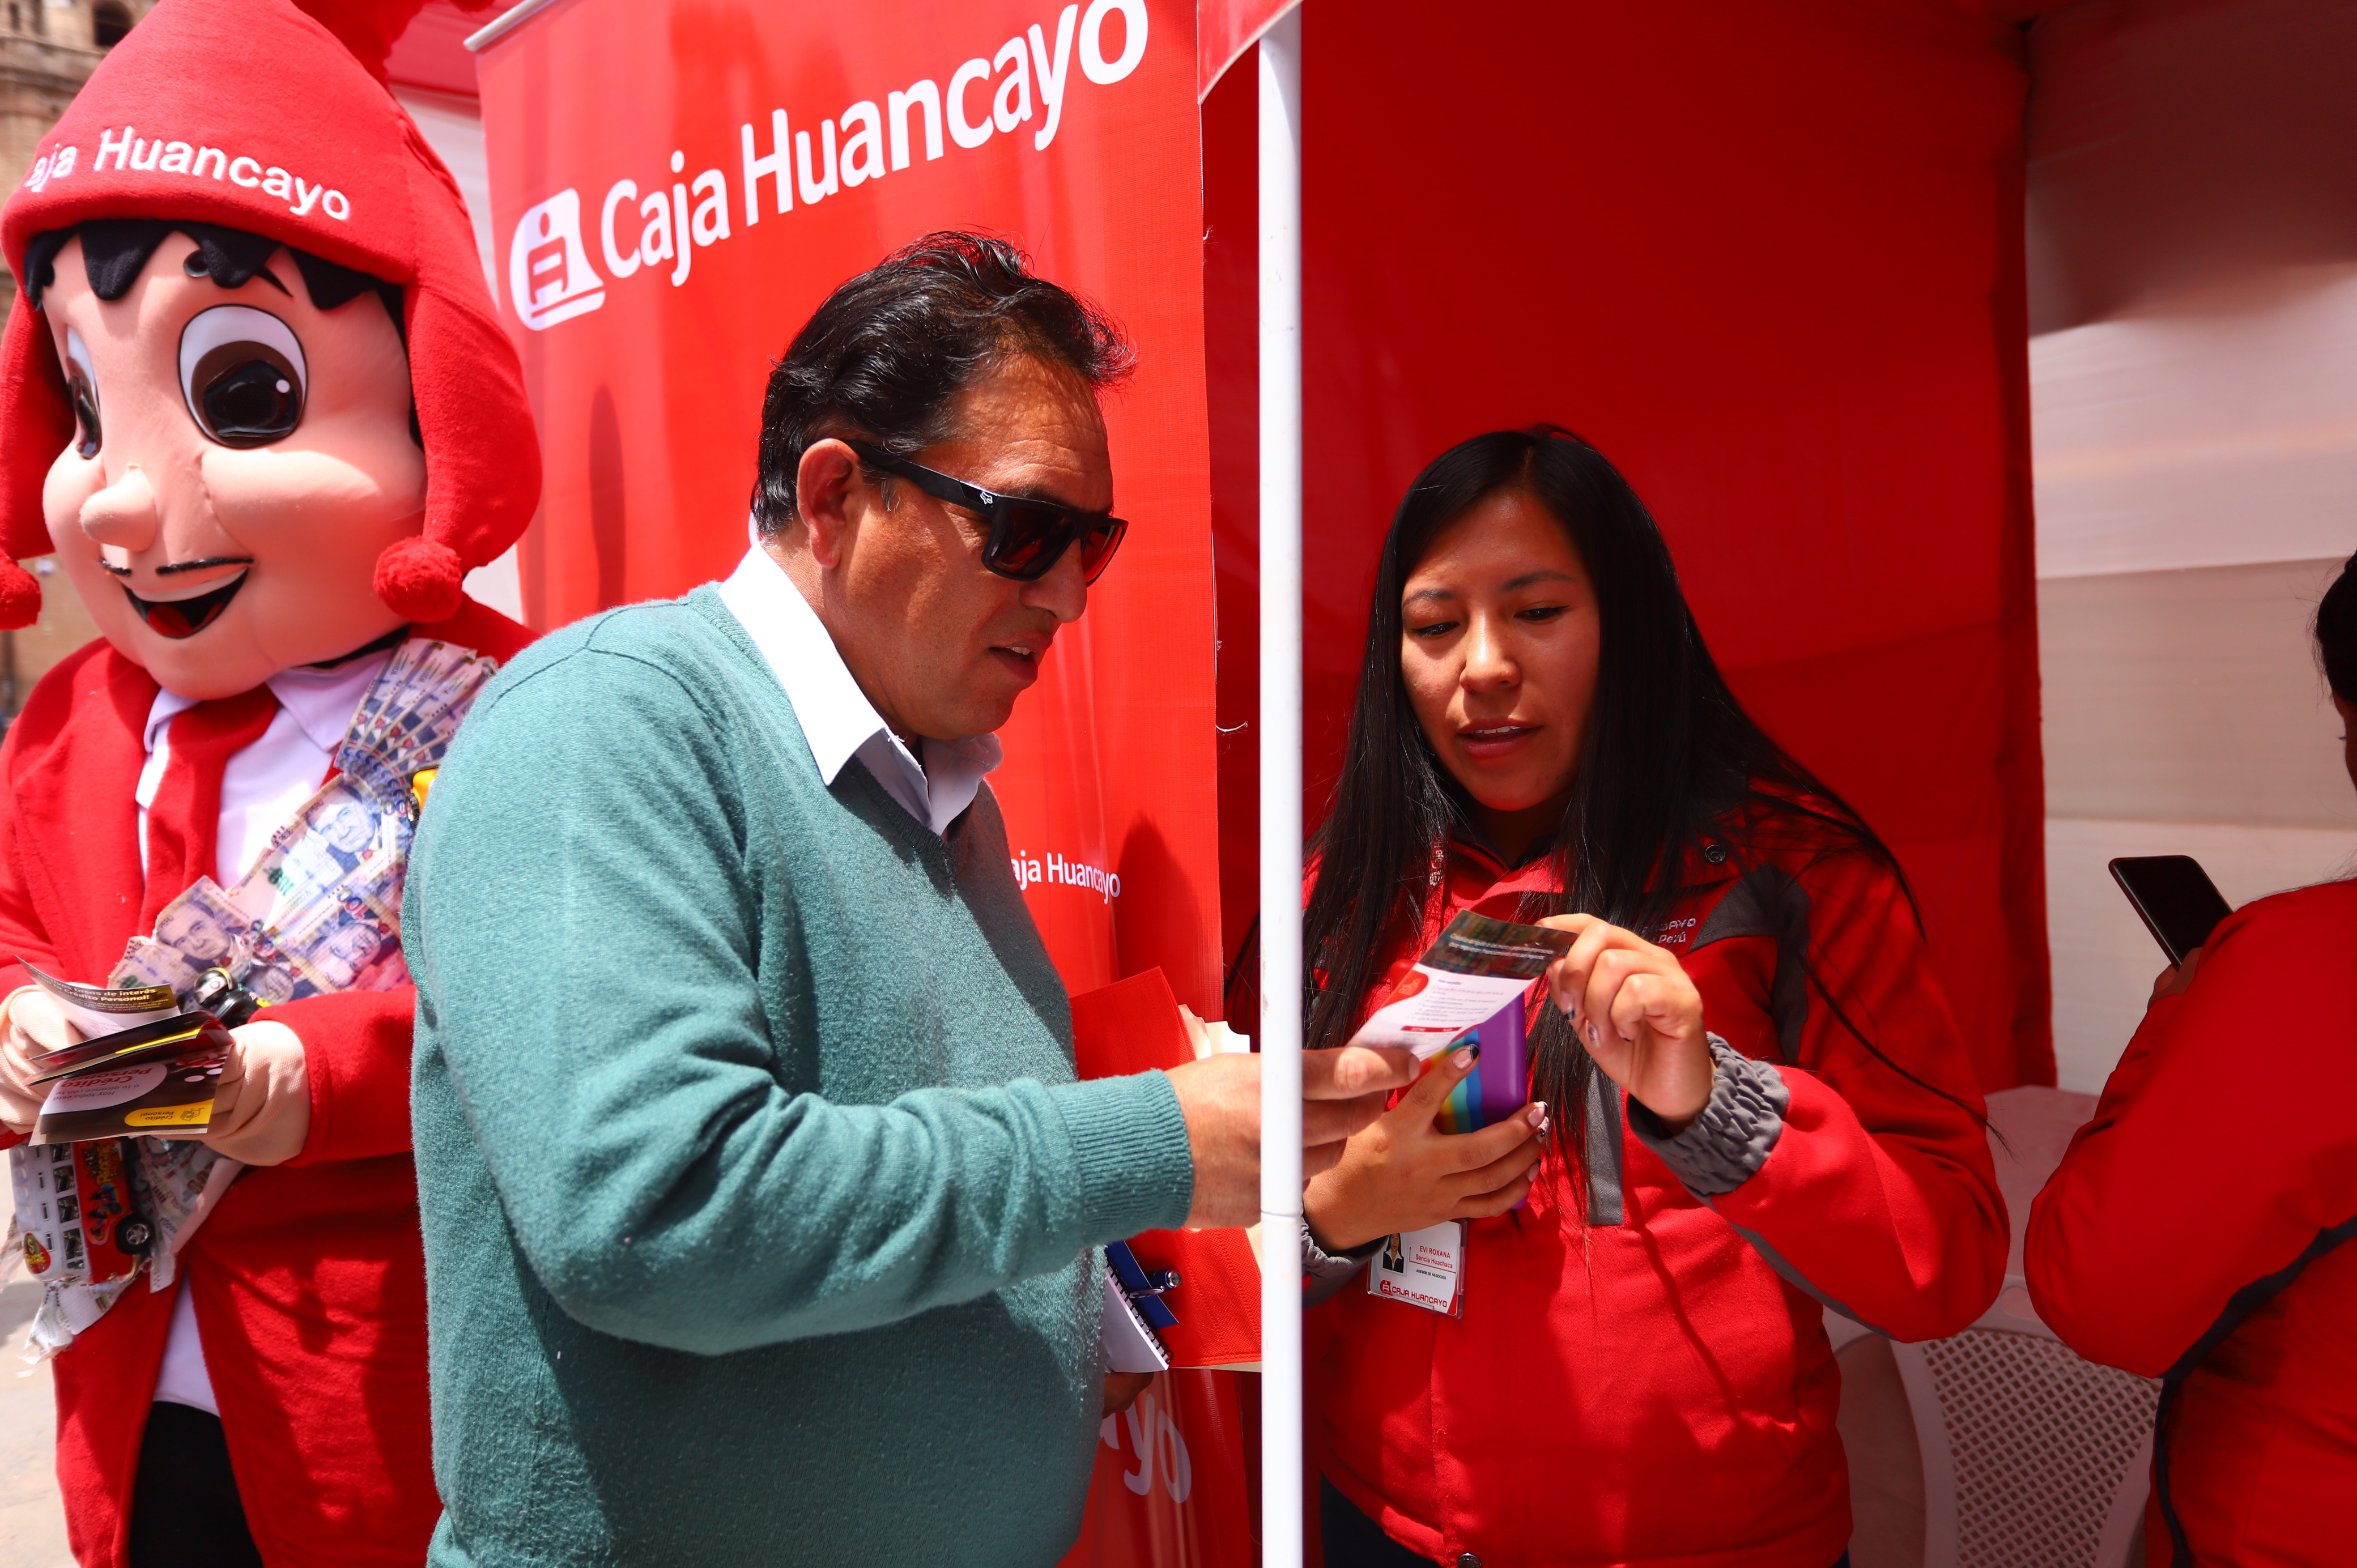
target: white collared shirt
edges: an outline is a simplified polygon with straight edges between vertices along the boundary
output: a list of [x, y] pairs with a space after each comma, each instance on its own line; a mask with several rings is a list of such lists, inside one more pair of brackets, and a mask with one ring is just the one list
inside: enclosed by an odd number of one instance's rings
[[[279, 671], [266, 682], [281, 706], [263, 736], [231, 757], [224, 768], [213, 876], [223, 888], [233, 886], [266, 849], [271, 836], [324, 782], [335, 756], [371, 684], [393, 655], [388, 650], [327, 669], [296, 668]], [[165, 689], [153, 702], [144, 733], [147, 757], [136, 786], [139, 843], [144, 865], [146, 850], [147, 815], [169, 765], [169, 721], [199, 701]]]
[[922, 765], [873, 707], [848, 669], [823, 622], [785, 572], [756, 541], [717, 593], [765, 658], [795, 711], [821, 778], [831, 787], [848, 762], [856, 757], [890, 796], [935, 833], [942, 833], [972, 803], [985, 775], [998, 768], [1003, 755], [996, 736], [987, 734], [951, 740], [924, 738]]

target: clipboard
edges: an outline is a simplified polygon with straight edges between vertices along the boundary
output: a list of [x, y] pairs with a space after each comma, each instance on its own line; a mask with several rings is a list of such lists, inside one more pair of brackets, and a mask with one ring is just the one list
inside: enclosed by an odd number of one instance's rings
[[[1179, 1282], [1157, 1295], [1176, 1321], [1154, 1330], [1173, 1368], [1218, 1368], [1253, 1371], [1259, 1368], [1261, 1267], [1255, 1243], [1243, 1228], [1148, 1230], [1127, 1241], [1137, 1265], [1148, 1273], [1176, 1273]], [[1195, 1059], [1195, 1048], [1167, 977], [1158, 967], [1071, 999], [1077, 1072], [1082, 1078], [1112, 1077], [1177, 1067]]]

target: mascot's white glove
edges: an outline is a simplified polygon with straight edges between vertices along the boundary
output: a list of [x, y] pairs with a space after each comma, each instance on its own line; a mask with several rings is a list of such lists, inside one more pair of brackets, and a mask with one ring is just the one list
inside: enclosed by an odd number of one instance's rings
[[55, 1001], [38, 986], [27, 985], [9, 994], [0, 1004], [0, 1124], [14, 1133], [30, 1133], [48, 1091], [48, 1086], [27, 1089], [25, 1082], [38, 1070], [34, 1063], [47, 1051], [80, 1041], [83, 1036]]
[[220, 1154], [249, 1165], [274, 1165], [300, 1154], [307, 1139], [311, 1108], [306, 1053], [298, 1036], [284, 1024], [258, 1020], [232, 1030], [233, 1045], [217, 1088], [210, 1129], [200, 1141]]
[[[222, 1155], [250, 1165], [273, 1165], [299, 1155], [307, 1136], [310, 1105], [307, 1062], [300, 1040], [287, 1026], [257, 1021], [232, 1031], [233, 1046], [218, 1085], [210, 1132], [200, 1140]], [[37, 986], [26, 986], [0, 1002], [0, 1124], [19, 1134], [31, 1132], [48, 1089], [24, 1087], [42, 1053], [83, 1038], [55, 1001]]]

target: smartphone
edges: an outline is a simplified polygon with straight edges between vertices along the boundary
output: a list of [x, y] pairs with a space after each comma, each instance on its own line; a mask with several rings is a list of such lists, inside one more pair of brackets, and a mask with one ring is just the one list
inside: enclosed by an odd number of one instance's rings
[[2172, 964], [2182, 964], [2190, 952], [2204, 944], [2216, 926], [2233, 911], [2200, 864], [2189, 855], [2115, 858], [2109, 862], [2110, 872]]

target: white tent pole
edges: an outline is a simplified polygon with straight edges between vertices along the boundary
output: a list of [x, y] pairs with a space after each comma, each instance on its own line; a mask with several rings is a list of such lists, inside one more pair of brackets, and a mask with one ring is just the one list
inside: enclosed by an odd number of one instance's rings
[[1299, 1232], [1301, 1207], [1302, 863], [1302, 377], [1300, 258], [1300, 11], [1297, 5], [1265, 33], [1257, 46], [1260, 380], [1260, 832], [1263, 1294], [1262, 1299], [1262, 1538], [1264, 1568], [1298, 1568], [1303, 1561], [1303, 1400]]

